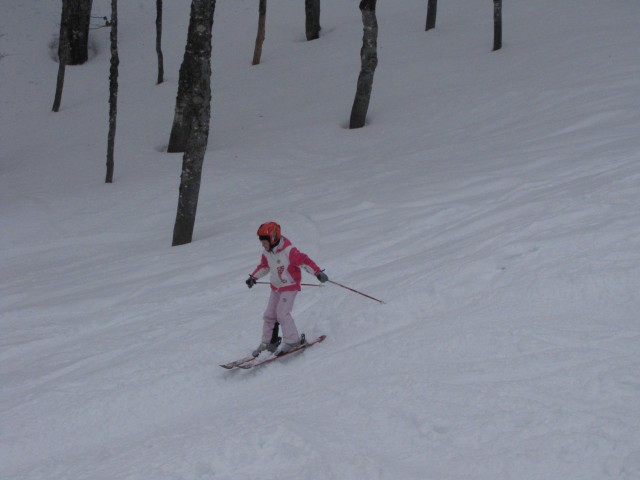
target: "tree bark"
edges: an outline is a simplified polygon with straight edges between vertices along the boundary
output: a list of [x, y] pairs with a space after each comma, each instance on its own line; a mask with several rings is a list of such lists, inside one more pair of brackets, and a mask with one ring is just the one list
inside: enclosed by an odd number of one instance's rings
[[69, 65], [77, 65], [84, 64], [88, 59], [88, 42], [92, 5], [92, 0], [63, 0], [63, 15], [67, 16], [65, 23], [68, 29], [67, 36], [69, 41], [70, 49]]
[[54, 112], [59, 112], [60, 107], [61, 103], [63, 88], [64, 84], [65, 72], [66, 69], [64, 61], [60, 60], [59, 63], [56, 86], [56, 90], [52, 110]]
[[68, 15], [65, 14], [65, 9], [68, 8], [67, 4], [67, 0], [63, 0], [63, 4], [58, 45], [58, 61], [59, 65], [56, 86], [56, 90], [52, 109], [54, 112], [58, 112], [60, 108], [63, 90], [66, 66], [70, 60], [70, 48], [68, 36], [69, 28], [68, 30], [67, 23]]
[[502, 44], [502, 0], [493, 0], [494, 6], [494, 11], [493, 15], [494, 19], [494, 38], [493, 51], [501, 50]]
[[[194, 48], [200, 48], [200, 38], [202, 34], [202, 28], [207, 28], [207, 21], [202, 25], [201, 13], [198, 9], [202, 8], [202, 0], [192, 0], [191, 11], [186, 48], [182, 63], [180, 68], [178, 90], [174, 118], [168, 148], [169, 153], [185, 152], [193, 123], [193, 118], [196, 114], [193, 110], [193, 103], [189, 100], [194, 94], [196, 77], [194, 73], [200, 66], [199, 57], [202, 53]], [[215, 10], [215, 0], [210, 0], [205, 3], [212, 3]]]
[[[210, 119], [211, 93], [211, 44], [213, 20], [215, 8], [215, 0], [192, 0], [190, 23], [194, 24], [193, 32], [188, 41], [185, 53], [185, 63], [192, 68], [184, 73], [189, 75], [192, 81], [192, 88], [187, 101], [189, 110], [193, 113], [190, 119], [189, 134], [183, 159], [181, 179], [177, 212], [173, 235], [173, 246], [183, 245], [192, 241], [200, 188], [202, 167], [207, 147]], [[186, 62], [188, 56], [193, 57], [190, 61]]]
[[88, 38], [90, 19], [92, 4], [92, 0], [62, 0], [62, 8], [58, 49], [58, 59], [59, 65], [57, 77], [56, 88], [52, 110], [57, 113], [60, 108], [64, 84], [66, 65], [76, 65], [85, 63], [88, 59]]
[[157, 84], [163, 83], [164, 79], [164, 71], [163, 54], [161, 46], [162, 36], [162, 24], [163, 4], [162, 0], [156, 0], [156, 50], [158, 62]]
[[262, 47], [265, 39], [266, 22], [266, 18], [267, 0], [259, 0], [259, 16], [258, 29], [256, 38], [253, 58], [252, 65], [256, 65], [260, 64], [262, 51]]
[[436, 24], [437, 6], [437, 0], [428, 0], [428, 9], [427, 16], [425, 32], [435, 28]]
[[361, 0], [359, 7], [362, 13], [363, 25], [363, 45], [361, 49], [361, 69], [358, 80], [356, 94], [352, 108], [349, 128], [351, 129], [364, 127], [372, 90], [374, 74], [378, 62], [377, 53], [377, 40], [378, 28], [375, 10], [376, 4], [376, 0]]
[[111, 51], [110, 72], [109, 95], [109, 130], [108, 135], [107, 158], [106, 166], [107, 166], [105, 183], [113, 183], [114, 163], [114, 151], [116, 128], [117, 107], [118, 85], [118, 72], [119, 60], [117, 38], [118, 17], [117, 12], [117, 0], [111, 0], [111, 24], [110, 43]]
[[305, 25], [306, 35], [306, 39], [309, 41], [319, 38], [320, 34], [320, 0], [305, 0], [305, 11], [306, 21]]

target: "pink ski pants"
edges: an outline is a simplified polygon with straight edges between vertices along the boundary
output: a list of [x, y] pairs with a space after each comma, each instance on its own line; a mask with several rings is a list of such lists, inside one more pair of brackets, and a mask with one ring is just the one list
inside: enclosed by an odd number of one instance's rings
[[282, 330], [283, 343], [295, 343], [300, 340], [298, 331], [291, 313], [294, 303], [298, 291], [273, 291], [272, 289], [267, 307], [263, 315], [264, 325], [263, 323], [262, 343], [269, 343], [271, 340], [272, 332], [276, 322], [280, 323]]

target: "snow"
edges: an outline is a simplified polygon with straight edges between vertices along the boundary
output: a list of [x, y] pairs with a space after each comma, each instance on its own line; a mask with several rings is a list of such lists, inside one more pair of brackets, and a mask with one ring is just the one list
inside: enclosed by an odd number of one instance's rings
[[[258, 14], [255, 0], [218, 0], [214, 22], [212, 123], [193, 244], [171, 248], [182, 156], [166, 153], [189, 14], [189, 0], [164, 1], [165, 83], [156, 87], [155, 2], [119, 1], [120, 83], [114, 184], [104, 185], [108, 110], [109, 29], [91, 30], [91, 62], [67, 69], [61, 112], [51, 113], [57, 68], [52, 51], [58, 31], [60, 2], [26, 0], [0, 3], [0, 329], [0, 476], [3, 480], [388, 479], [559, 479], [640, 479], [640, 136], [640, 35], [638, 2], [582, 0], [519, 2], [505, 4], [503, 50], [492, 52], [492, 2], [446, 1], [439, 6], [437, 29], [425, 34], [426, 1], [378, 2], [379, 58], [366, 128], [346, 129], [357, 80], [362, 27], [356, 1], [322, 0], [321, 39], [305, 42], [302, 1], [269, 2], [262, 65], [250, 66]], [[385, 301], [384, 306], [334, 285], [303, 289], [293, 310], [299, 328], [311, 337], [326, 333], [328, 340], [297, 357], [252, 371], [225, 371], [217, 365], [245, 355], [258, 344], [268, 287], [246, 288], [244, 281], [259, 259], [256, 226], [267, 220], [280, 221], [285, 235], [321, 265], [332, 279]], [[109, 16], [110, 1], [94, 0], [94, 16]]]

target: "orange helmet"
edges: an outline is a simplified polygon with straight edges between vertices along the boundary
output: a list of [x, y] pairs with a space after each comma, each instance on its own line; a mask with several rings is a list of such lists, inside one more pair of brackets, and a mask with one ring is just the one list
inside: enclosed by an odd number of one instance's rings
[[271, 248], [275, 247], [279, 243], [281, 236], [281, 232], [280, 225], [275, 222], [268, 222], [261, 225], [260, 226], [257, 232], [260, 240], [265, 240], [269, 241]]

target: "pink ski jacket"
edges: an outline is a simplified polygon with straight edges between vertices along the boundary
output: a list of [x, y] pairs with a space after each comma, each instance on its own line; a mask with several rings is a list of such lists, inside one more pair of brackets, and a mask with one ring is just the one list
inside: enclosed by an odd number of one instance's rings
[[257, 279], [261, 278], [270, 273], [270, 281], [272, 290], [281, 291], [301, 290], [300, 284], [302, 275], [301, 268], [311, 274], [315, 275], [321, 271], [320, 267], [306, 255], [293, 246], [289, 240], [283, 236], [277, 246], [270, 252], [264, 252], [260, 263], [256, 268], [251, 275]]

